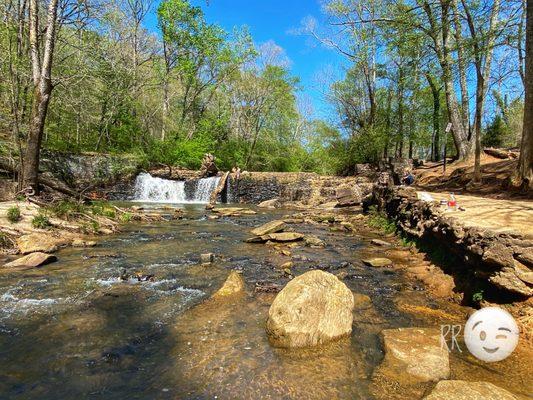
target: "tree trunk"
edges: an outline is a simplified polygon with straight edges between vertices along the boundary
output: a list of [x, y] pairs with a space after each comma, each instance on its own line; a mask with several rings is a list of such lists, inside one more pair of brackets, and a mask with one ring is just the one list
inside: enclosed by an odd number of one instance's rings
[[523, 187], [529, 189], [533, 189], [533, 2], [528, 0], [527, 5], [526, 38], [525, 83], [525, 103], [524, 108], [523, 131], [518, 169], [519, 173], [520, 182]]
[[39, 192], [38, 175], [41, 145], [49, 102], [53, 87], [51, 77], [52, 64], [55, 44], [57, 19], [58, 0], [51, 0], [48, 7], [47, 15], [46, 30], [42, 63], [40, 59], [38, 37], [39, 32], [38, 15], [38, 5], [37, 0], [31, 0], [29, 10], [30, 18], [29, 31], [32, 65], [32, 72], [34, 88], [34, 97], [30, 120], [29, 132], [26, 144], [22, 181], [23, 188], [31, 188], [37, 195]]
[[429, 74], [425, 74], [431, 89], [433, 98], [433, 127], [432, 144], [431, 157], [433, 161], [440, 161], [440, 140], [439, 136], [440, 126], [440, 88], [437, 87], [431, 75]]

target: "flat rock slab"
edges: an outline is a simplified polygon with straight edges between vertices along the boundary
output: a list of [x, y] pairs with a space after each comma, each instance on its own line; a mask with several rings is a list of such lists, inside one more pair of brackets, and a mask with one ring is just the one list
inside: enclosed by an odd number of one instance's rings
[[284, 221], [280, 220], [274, 220], [255, 228], [251, 231], [252, 234], [256, 236], [260, 236], [268, 234], [273, 233], [279, 232], [285, 229], [286, 225]]
[[449, 355], [447, 350], [441, 346], [441, 335], [439, 330], [435, 328], [400, 328], [396, 329], [387, 329], [382, 331], [385, 350], [385, 357], [379, 369], [382, 373], [400, 381], [413, 382], [422, 382], [437, 381], [448, 378], [450, 374], [449, 359]]
[[228, 207], [220, 208], [222, 207], [212, 208], [212, 212], [215, 213], [219, 214], [223, 216], [233, 216], [248, 215], [252, 215], [256, 214], [256, 212], [252, 210], [245, 208], [232, 207]]
[[267, 208], [272, 209], [280, 207], [281, 203], [280, 203], [279, 199], [275, 198], [273, 199], [267, 200], [260, 203], [257, 206], [261, 208]]
[[301, 233], [293, 232], [280, 232], [276, 233], [273, 233], [265, 235], [252, 237], [245, 240], [246, 243], [255, 243], [276, 242], [289, 242], [301, 240], [303, 239], [305, 235]]
[[511, 393], [499, 387], [487, 382], [471, 382], [456, 380], [447, 380], [443, 381], [440, 381], [429, 395], [423, 398], [427, 400], [518, 400], [518, 398]]
[[4, 265], [4, 267], [11, 268], [32, 268], [40, 266], [51, 263], [57, 261], [57, 257], [46, 253], [38, 252], [34, 252], [22, 257], [15, 260]]
[[388, 242], [378, 239], [372, 239], [371, 242], [371, 244], [378, 246], [383, 247], [391, 246], [392, 245]]
[[28, 254], [34, 252], [42, 252], [49, 253], [57, 251], [60, 246], [66, 244], [71, 240], [65, 239], [57, 238], [47, 233], [30, 233], [32, 234], [23, 235], [17, 239], [17, 246], [19, 250], [22, 254]]
[[390, 259], [386, 258], [373, 258], [369, 259], [365, 259], [361, 261], [368, 266], [377, 267], [384, 267], [391, 266], [394, 264], [393, 263]]

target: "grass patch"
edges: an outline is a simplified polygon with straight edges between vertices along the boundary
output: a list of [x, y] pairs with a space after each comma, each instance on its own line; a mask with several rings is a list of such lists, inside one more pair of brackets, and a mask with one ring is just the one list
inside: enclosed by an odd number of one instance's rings
[[397, 229], [395, 222], [387, 217], [385, 213], [378, 211], [376, 206], [370, 207], [368, 212], [369, 216], [368, 224], [372, 227], [383, 231], [387, 234], [396, 233]]
[[15, 223], [21, 220], [21, 215], [20, 208], [17, 206], [11, 206], [7, 211], [7, 218], [11, 223]]
[[38, 214], [33, 218], [31, 222], [33, 227], [39, 229], [47, 229], [51, 227], [51, 224], [49, 219], [46, 215], [40, 214]]

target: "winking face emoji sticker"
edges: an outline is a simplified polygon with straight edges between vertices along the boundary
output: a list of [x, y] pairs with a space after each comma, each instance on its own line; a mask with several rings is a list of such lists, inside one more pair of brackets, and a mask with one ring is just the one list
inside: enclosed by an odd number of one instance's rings
[[470, 316], [465, 326], [464, 333], [464, 337], [465, 343], [470, 353], [480, 360], [488, 362], [495, 362], [500, 361], [508, 357], [514, 350], [518, 344], [519, 334], [518, 326], [512, 316], [506, 311], [497, 307], [488, 307], [477, 311]]

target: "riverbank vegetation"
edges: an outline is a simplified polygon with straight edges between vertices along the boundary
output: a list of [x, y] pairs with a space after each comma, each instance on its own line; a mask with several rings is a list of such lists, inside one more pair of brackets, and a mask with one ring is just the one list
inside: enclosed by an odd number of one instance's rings
[[[326, 121], [316, 117], [282, 48], [272, 42], [256, 43], [246, 27], [237, 27], [230, 33], [205, 18], [202, 5], [194, 5], [186, 0], [166, 0], [158, 4], [145, 0], [111, 0], [103, 2], [73, 2], [69, 0], [31, 1], [0, 0], [3, 22], [0, 28], [0, 49], [4, 56], [0, 66], [1, 153], [19, 172], [22, 187], [36, 187], [40, 148], [71, 152], [137, 153], [148, 162], [198, 168], [204, 153], [215, 153], [220, 167], [227, 170], [237, 165], [248, 170], [291, 171], [350, 174], [358, 163], [379, 161], [390, 156], [440, 160], [446, 148], [448, 156], [477, 159], [474, 180], [479, 179], [481, 146], [521, 146], [520, 177], [531, 183], [531, 129], [522, 125], [524, 110], [524, 89], [531, 66], [527, 67], [526, 35], [531, 36], [531, 28], [526, 29], [526, 1], [414, 1], [396, 2], [345, 0], [327, 1], [323, 8], [328, 24], [322, 26], [310, 17], [293, 33], [312, 36], [315, 41], [344, 55], [347, 62], [340, 78], [319, 83], [334, 112]], [[148, 22], [148, 16], [156, 12], [157, 28]], [[449, 135], [444, 134], [449, 121]]]

